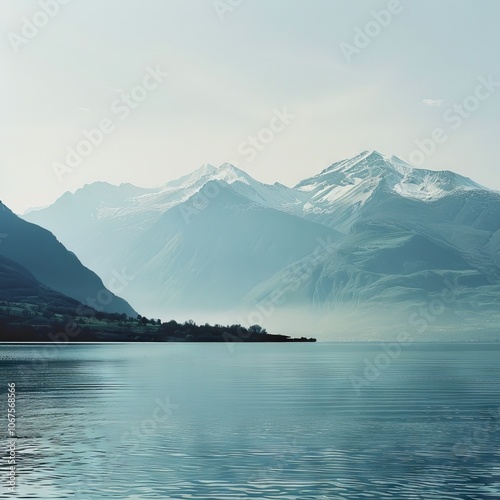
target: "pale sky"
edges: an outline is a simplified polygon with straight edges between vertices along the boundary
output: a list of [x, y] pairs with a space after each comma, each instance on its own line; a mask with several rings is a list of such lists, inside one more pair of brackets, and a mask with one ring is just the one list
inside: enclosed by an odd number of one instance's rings
[[[40, 0], [52, 5], [51, 17], [43, 13], [37, 0], [0, 1], [0, 28], [2, 32], [0, 91], [0, 199], [17, 212], [54, 202], [61, 194], [95, 181], [157, 186], [206, 164], [234, 163], [260, 181], [293, 185], [344, 158], [372, 149], [409, 160], [417, 146], [414, 141], [429, 138], [436, 128], [443, 129], [431, 155], [413, 155], [423, 168], [454, 170], [494, 189], [500, 189], [498, 142], [500, 135], [500, 87], [490, 82], [500, 82], [500, 2], [496, 0], [383, 0], [215, 0]], [[76, 148], [84, 138], [82, 131], [94, 129], [106, 118], [110, 131], [80, 164], [57, 179], [53, 163], [65, 164], [68, 147]], [[147, 77], [148, 91], [135, 93], [139, 101], [125, 118], [126, 108], [115, 101], [128, 94], [148, 76], [147, 68], [159, 68], [171, 75], [160, 84]], [[260, 134], [262, 141], [251, 155], [246, 138]], [[465, 102], [470, 112], [460, 118], [453, 106]], [[272, 117], [285, 110], [291, 116], [284, 125]], [[480, 99], [474, 96], [482, 78], [491, 83], [479, 89]], [[393, 8], [391, 15], [373, 13]], [[27, 25], [23, 17], [42, 26]], [[54, 10], [54, 2], [68, 3]], [[276, 132], [264, 131], [271, 123]]]

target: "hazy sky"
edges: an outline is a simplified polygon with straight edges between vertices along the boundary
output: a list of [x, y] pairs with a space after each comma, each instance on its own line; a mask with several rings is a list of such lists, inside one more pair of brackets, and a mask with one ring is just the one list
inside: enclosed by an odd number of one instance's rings
[[[0, 27], [2, 31], [0, 93], [0, 199], [15, 211], [51, 203], [64, 192], [98, 180], [115, 183], [128, 182], [145, 186], [162, 184], [206, 164], [234, 163], [259, 180], [292, 185], [337, 161], [369, 148], [415, 161], [424, 168], [453, 170], [500, 190], [498, 143], [500, 131], [500, 62], [499, 0], [391, 0], [387, 1], [317, 0], [55, 0], [4, 2], [0, 3]], [[84, 144], [83, 130], [93, 130], [103, 122], [106, 130], [98, 147]], [[67, 149], [78, 147], [88, 155], [74, 169], [66, 164]], [[443, 130], [425, 144], [430, 154], [417, 154], [415, 141], [430, 138], [437, 127]], [[258, 143], [248, 144], [248, 136], [260, 136]], [[51, 16], [40, 9], [44, 1]], [[163, 71], [171, 74], [161, 84]], [[147, 75], [159, 68], [156, 78]], [[293, 115], [280, 121], [279, 114]], [[464, 103], [461, 112], [453, 105]], [[58, 161], [59, 178], [53, 169]]]

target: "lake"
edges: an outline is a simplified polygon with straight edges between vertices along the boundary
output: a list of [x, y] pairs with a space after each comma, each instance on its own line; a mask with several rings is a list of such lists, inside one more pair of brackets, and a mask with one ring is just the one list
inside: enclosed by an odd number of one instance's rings
[[405, 500], [500, 499], [500, 373], [498, 344], [411, 344], [400, 346], [363, 343], [273, 344], [138, 344], [47, 346], [1, 345], [0, 355], [2, 468], [1, 495], [4, 499], [7, 471], [5, 447], [7, 436], [7, 384], [14, 382], [17, 390], [16, 427], [17, 493], [10, 498], [51, 499], [246, 499], [400, 499]]

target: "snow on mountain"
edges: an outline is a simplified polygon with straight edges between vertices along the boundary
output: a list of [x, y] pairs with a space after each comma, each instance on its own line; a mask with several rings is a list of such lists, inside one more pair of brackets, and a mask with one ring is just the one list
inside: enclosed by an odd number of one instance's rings
[[458, 190], [485, 189], [469, 179], [448, 171], [439, 172], [413, 168], [395, 156], [389, 157], [374, 151], [365, 151], [356, 157], [338, 162], [311, 178], [302, 181], [294, 188], [300, 192], [307, 193], [310, 197], [303, 207], [305, 216], [322, 223], [326, 223], [340, 231], [347, 233], [358, 216], [358, 212], [369, 203], [373, 204], [391, 192], [405, 198], [430, 202]]
[[[196, 300], [200, 307], [215, 307], [214, 302], [233, 304], [260, 280], [271, 276], [282, 266], [307, 255], [317, 247], [319, 239], [336, 240], [340, 235], [334, 230], [299, 217], [295, 213], [301, 214], [304, 197], [282, 184], [268, 185], [259, 182], [233, 165], [225, 164], [218, 168], [206, 165], [189, 175], [153, 190], [130, 191], [119, 185], [111, 197], [107, 185], [102, 199], [103, 186], [96, 185], [96, 197], [92, 192], [92, 186], [87, 186], [80, 192], [65, 195], [49, 209], [27, 214], [26, 218], [53, 230], [64, 243], [78, 254], [84, 263], [104, 277], [115, 269], [125, 269], [136, 277], [123, 293], [143, 311], [149, 311], [152, 305], [163, 314], [168, 310], [168, 304], [178, 310]], [[248, 266], [249, 258], [257, 267]], [[186, 219], [185, 213], [196, 215]], [[232, 288], [230, 282], [238, 277]], [[81, 205], [75, 198], [84, 199]]]
[[212, 165], [207, 163], [201, 166], [201, 167], [187, 175], [179, 178], [175, 180], [168, 182], [165, 186], [165, 188], [185, 188], [190, 186], [196, 183], [201, 179], [208, 176], [214, 174], [218, 169]]
[[318, 246], [320, 241], [335, 242], [341, 236], [331, 228], [310, 222], [296, 216], [256, 204], [233, 190], [229, 184], [223, 184], [216, 199], [200, 208], [195, 216], [187, 224], [181, 209], [168, 210], [129, 247], [129, 251], [119, 263], [136, 277], [131, 285], [129, 298], [137, 303], [141, 310], [166, 316], [189, 314], [190, 310], [213, 312], [237, 308], [249, 290], [263, 280], [268, 279], [284, 266], [311, 254]]
[[218, 168], [209, 165], [205, 165], [191, 174], [174, 181], [168, 183], [157, 192], [148, 194], [137, 199], [135, 205], [129, 208], [128, 213], [140, 211], [164, 212], [188, 200], [198, 193], [203, 197], [211, 197], [212, 193], [205, 193], [204, 189], [207, 184], [216, 181], [218, 186], [213, 191], [217, 191], [225, 185], [230, 185], [233, 190], [257, 204], [266, 207], [297, 214], [301, 213], [303, 205], [307, 197], [300, 193], [281, 184], [267, 185], [255, 180], [249, 174], [226, 162]]
[[368, 182], [368, 186], [384, 182], [386, 186], [402, 196], [424, 200], [436, 199], [458, 189], [485, 189], [471, 180], [450, 171], [433, 171], [415, 168], [394, 156], [388, 157], [376, 151], [365, 151], [356, 157], [338, 162], [311, 178], [302, 181], [295, 187], [299, 190], [317, 194], [328, 187], [333, 188], [328, 191], [329, 201], [335, 201], [337, 189], [340, 193], [354, 189], [361, 184]]
[[378, 192], [388, 190], [404, 198], [431, 201], [459, 190], [485, 189], [472, 181], [452, 172], [438, 172], [413, 168], [398, 158], [385, 156], [375, 151], [366, 151], [353, 158], [337, 162], [316, 176], [303, 180], [293, 189], [278, 183], [270, 185], [259, 182], [243, 171], [228, 163], [217, 168], [209, 164], [204, 165], [190, 174], [156, 188], [140, 188], [127, 184], [116, 186], [101, 182], [86, 186], [73, 193], [66, 193], [51, 207], [39, 210], [32, 210], [25, 214], [26, 218], [34, 222], [41, 221], [38, 214], [53, 212], [51, 219], [68, 211], [96, 219], [138, 219], [132, 225], [145, 228], [154, 223], [161, 214], [185, 202], [198, 193], [204, 195], [204, 186], [213, 181], [217, 181], [219, 186], [228, 185], [235, 191], [258, 205], [283, 211], [329, 225], [340, 231], [347, 233], [356, 219], [358, 210], [369, 202], [377, 199]]
[[[332, 309], [340, 305], [422, 303], [442, 289], [447, 280], [458, 280], [464, 287], [463, 296], [480, 298], [489, 308], [495, 302], [500, 260], [500, 195], [450, 171], [439, 172], [414, 168], [394, 156], [388, 157], [374, 151], [366, 151], [355, 157], [338, 162], [291, 188], [278, 183], [270, 185], [259, 182], [237, 167], [227, 163], [217, 168], [208, 164], [191, 173], [152, 190], [128, 185], [114, 186], [102, 183], [86, 186], [72, 195], [67, 193], [49, 208], [28, 213], [25, 218], [49, 229], [90, 268], [104, 276], [114, 269], [125, 269], [136, 277], [122, 294], [148, 315], [174, 315], [176, 310], [221, 310], [245, 303], [247, 307], [281, 290], [288, 305]], [[317, 241], [328, 239], [335, 249], [327, 252]]]
[[265, 207], [272, 208], [294, 214], [299, 214], [306, 197], [292, 189], [278, 183], [272, 185], [268, 185], [257, 181], [247, 174], [233, 165], [226, 163], [221, 166], [211, 179], [223, 181], [230, 185], [235, 191], [257, 204]]

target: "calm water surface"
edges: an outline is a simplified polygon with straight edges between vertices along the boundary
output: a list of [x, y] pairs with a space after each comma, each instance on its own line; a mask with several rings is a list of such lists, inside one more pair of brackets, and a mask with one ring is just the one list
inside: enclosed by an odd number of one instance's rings
[[[398, 357], [389, 360], [380, 344], [317, 344], [237, 344], [232, 352], [224, 344], [178, 344], [42, 346], [0, 346], [1, 420], [0, 436], [2, 443], [0, 498], [5, 498], [7, 422], [5, 417], [7, 382], [17, 384], [18, 486], [15, 498], [32, 499], [246, 499], [426, 499], [500, 499], [500, 374], [498, 345], [475, 345], [412, 344], [404, 346]], [[372, 368], [377, 360], [381, 369], [377, 372]]]

